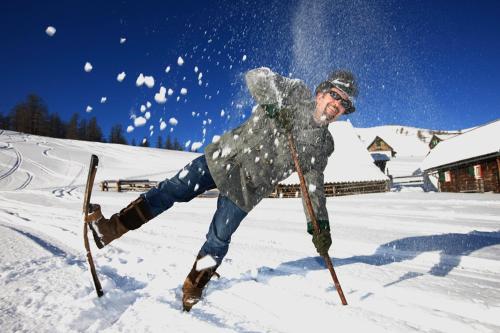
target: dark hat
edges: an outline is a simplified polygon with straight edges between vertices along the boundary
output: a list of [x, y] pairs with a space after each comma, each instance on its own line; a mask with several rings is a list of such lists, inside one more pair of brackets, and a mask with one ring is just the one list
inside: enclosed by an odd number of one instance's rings
[[334, 87], [342, 90], [351, 97], [356, 97], [358, 94], [358, 89], [355, 76], [349, 71], [345, 70], [337, 70], [329, 75], [328, 79], [319, 84], [314, 92], [317, 94], [320, 92], [327, 91]]

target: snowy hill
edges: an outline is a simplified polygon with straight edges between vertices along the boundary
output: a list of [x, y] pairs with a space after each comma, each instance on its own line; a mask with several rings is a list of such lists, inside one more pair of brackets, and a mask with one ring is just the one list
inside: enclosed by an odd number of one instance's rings
[[[327, 205], [333, 229], [333, 245], [330, 253], [349, 305], [342, 306], [324, 264], [316, 254], [307, 229], [301, 199], [266, 199], [248, 215], [234, 236], [230, 250], [219, 270], [221, 278], [210, 282], [203, 300], [189, 313], [181, 313], [181, 286], [203, 241], [217, 203], [216, 198], [198, 198], [187, 204], [179, 204], [136, 231], [130, 232], [102, 250], [92, 249], [105, 294], [102, 298], [96, 298], [86, 261], [82, 239], [81, 207], [83, 198], [83, 184], [90, 153], [97, 153], [102, 160], [96, 179], [138, 177], [158, 180], [172, 173], [196, 155], [188, 153], [46, 138], [4, 131], [0, 131], [0, 326], [4, 332], [300, 332], [336, 330], [350, 332], [500, 332], [500, 196], [492, 194], [415, 193], [389, 193], [327, 198]], [[96, 188], [91, 201], [102, 204], [105, 216], [117, 211], [137, 197], [135, 193], [101, 192]]]

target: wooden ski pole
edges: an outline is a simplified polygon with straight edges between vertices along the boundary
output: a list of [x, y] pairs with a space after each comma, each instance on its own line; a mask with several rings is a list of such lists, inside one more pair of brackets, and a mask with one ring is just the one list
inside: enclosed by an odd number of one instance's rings
[[[312, 205], [311, 201], [305, 181], [303, 173], [299, 163], [298, 155], [292, 133], [290, 131], [288, 134], [288, 140], [296, 170], [299, 177], [301, 190], [302, 195], [305, 201], [306, 205], [313, 227], [315, 234], [319, 234], [320, 230]], [[327, 267], [330, 272], [337, 291], [343, 305], [347, 305], [347, 301], [342, 290], [341, 286], [334, 269], [332, 261], [329, 254], [324, 254], [323, 258]]]
[[88, 228], [87, 224], [89, 220], [89, 207], [93, 184], [95, 177], [97, 169], [98, 162], [98, 158], [96, 155], [92, 155], [91, 158], [84, 197], [83, 210], [83, 218], [84, 226], [83, 230], [84, 244], [86, 250], [86, 254], [95, 288], [98, 297], [102, 297], [104, 293], [100, 282], [97, 274], [93, 258], [91, 253], [90, 246], [88, 238]]

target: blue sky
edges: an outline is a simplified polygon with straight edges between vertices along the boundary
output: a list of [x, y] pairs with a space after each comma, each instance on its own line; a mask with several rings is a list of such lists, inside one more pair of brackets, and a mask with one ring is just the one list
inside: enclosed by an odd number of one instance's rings
[[[500, 4], [495, 1], [388, 1], [305, 1], [197, 1], [111, 1], [103, 3], [95, 1], [13, 1], [0, 3], [0, 38], [2, 45], [0, 55], [0, 111], [5, 113], [32, 92], [43, 98], [51, 112], [58, 112], [65, 120], [76, 111], [81, 117], [96, 116], [106, 135], [111, 125], [119, 123], [126, 127], [132, 124], [131, 115], [141, 116], [140, 107], [149, 100], [151, 117], [146, 125], [127, 134], [128, 140], [148, 137], [154, 146], [158, 134], [165, 139], [169, 131], [183, 143], [189, 140], [210, 142], [212, 137], [241, 123], [251, 112], [252, 103], [243, 81], [244, 71], [265, 65], [282, 74], [303, 79], [311, 89], [334, 68], [348, 68], [358, 76], [361, 90], [357, 102], [357, 112], [349, 117], [355, 127], [396, 124], [435, 129], [462, 129], [500, 118]], [[164, 105], [156, 103], [153, 98], [161, 86], [175, 90]], [[153, 76], [156, 84], [152, 89], [134, 84], [139, 73]], [[168, 120], [174, 116], [179, 123], [160, 132], [159, 119]], [[46, 26], [53, 26], [58, 30], [52, 38], [45, 33]], [[88, 60], [94, 69], [87, 74], [83, 68]], [[115, 77], [124, 70], [126, 79], [119, 83]], [[195, 65], [203, 75], [200, 87]], [[182, 66], [176, 65], [179, 55], [185, 60]], [[181, 87], [187, 89], [187, 95], [179, 95]], [[92, 113], [85, 112], [87, 105], [93, 106]], [[105, 104], [99, 103], [102, 96], [108, 97]], [[120, 45], [121, 36], [128, 40]], [[151, 138], [150, 124], [154, 126]]]

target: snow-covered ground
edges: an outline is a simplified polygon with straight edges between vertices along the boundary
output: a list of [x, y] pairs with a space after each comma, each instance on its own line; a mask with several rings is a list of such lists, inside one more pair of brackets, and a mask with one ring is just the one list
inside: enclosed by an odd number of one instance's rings
[[[102, 250], [94, 249], [94, 257], [105, 293], [101, 299], [96, 298], [83, 251], [81, 210], [86, 167], [91, 152], [97, 153], [102, 161], [96, 179], [138, 178], [161, 179], [193, 158], [195, 154], [28, 136], [5, 131], [0, 133], [0, 326], [2, 332], [26, 331], [35, 332], [101, 331], [118, 332], [302, 332], [310, 331], [377, 332], [499, 332], [500, 326], [500, 196], [493, 194], [466, 194], [403, 192], [329, 198], [327, 202], [333, 228], [333, 245], [331, 255], [349, 304], [342, 306], [329, 276], [305, 231], [305, 222], [300, 199], [265, 199], [245, 220], [235, 235], [229, 253], [219, 271], [221, 278], [210, 282], [204, 300], [189, 313], [181, 312], [180, 288], [202, 243], [216, 205], [214, 198], [196, 199], [187, 204], [179, 204], [138, 230], [131, 232]], [[137, 196], [132, 193], [101, 192], [96, 188], [91, 201], [101, 203], [105, 214], [116, 212]]]

